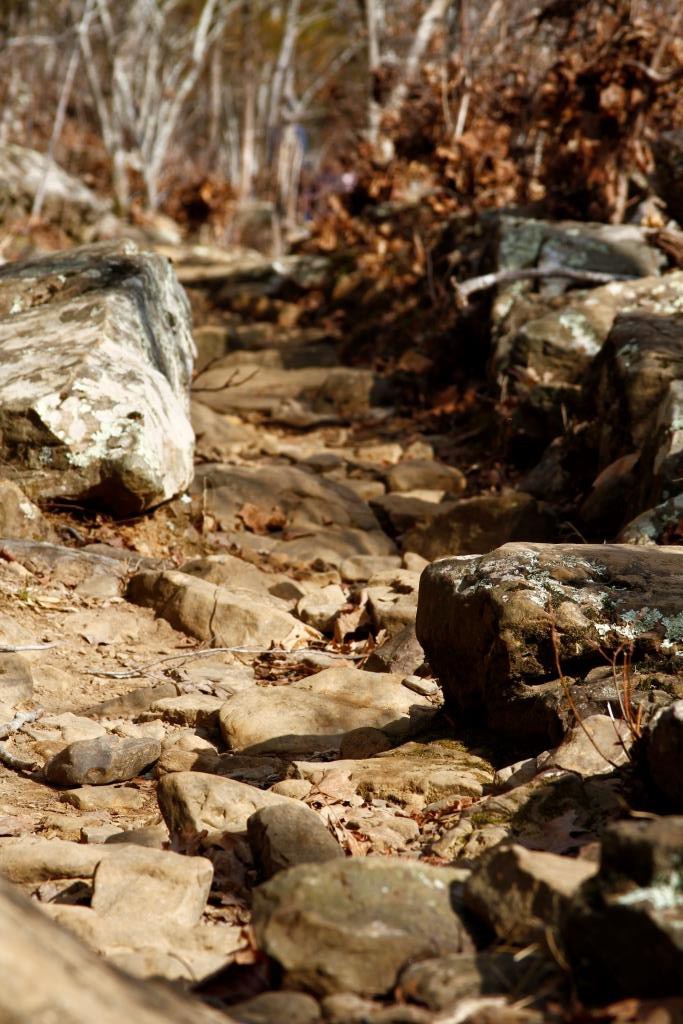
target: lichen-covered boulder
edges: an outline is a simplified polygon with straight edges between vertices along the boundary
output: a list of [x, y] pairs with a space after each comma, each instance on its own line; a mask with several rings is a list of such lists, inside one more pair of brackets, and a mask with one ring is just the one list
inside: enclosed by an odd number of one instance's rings
[[676, 655], [683, 650], [683, 550], [633, 545], [508, 544], [484, 556], [465, 556], [436, 561], [421, 574], [416, 631], [431, 666], [439, 676], [451, 711], [483, 719], [495, 730], [538, 743], [557, 742], [566, 728], [568, 708], [561, 675], [571, 682], [575, 704], [589, 712], [607, 711], [607, 702], [618, 715], [619, 699], [609, 665], [609, 654], [632, 643], [634, 669], [657, 670], [674, 680], [679, 669]]
[[91, 246], [0, 267], [0, 454], [29, 495], [95, 502], [113, 514], [131, 514], [160, 503], [186, 489], [192, 477], [193, 434], [189, 419], [189, 390], [194, 352], [189, 305], [168, 262], [159, 256], [139, 252], [132, 242]]
[[[571, 222], [554, 223], [503, 216], [499, 229], [498, 266], [500, 270], [549, 269], [553, 265], [576, 270], [614, 274], [617, 280], [605, 286], [576, 288], [576, 283], [560, 278], [547, 278], [538, 286], [527, 280], [500, 287], [493, 309], [496, 348], [494, 360], [497, 369], [504, 369], [512, 365], [528, 367], [541, 377], [564, 381], [576, 381], [600, 349], [618, 310], [658, 301], [660, 281], [657, 275], [663, 262], [661, 255], [649, 242], [641, 229], [632, 225], [607, 225]], [[618, 281], [623, 276], [637, 280]]]

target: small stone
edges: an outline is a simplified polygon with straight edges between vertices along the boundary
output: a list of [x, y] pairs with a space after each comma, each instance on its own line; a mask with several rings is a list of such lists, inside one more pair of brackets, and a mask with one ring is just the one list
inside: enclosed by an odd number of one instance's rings
[[415, 675], [409, 675], [402, 680], [402, 685], [414, 692], [422, 696], [430, 697], [438, 694], [440, 689], [436, 681], [429, 679], [425, 679]]
[[88, 844], [104, 844], [114, 836], [123, 834], [121, 829], [117, 825], [111, 824], [106, 824], [102, 825], [89, 825], [82, 828], [80, 833], [81, 841]]
[[297, 605], [297, 615], [306, 623], [323, 633], [330, 633], [334, 626], [334, 622], [338, 614], [346, 604], [348, 599], [345, 593], [339, 585], [331, 584], [301, 598]]
[[317, 1024], [321, 1020], [319, 1005], [313, 997], [299, 992], [276, 991], [266, 992], [240, 1003], [231, 1005], [229, 1009], [230, 1018], [240, 1024], [302, 1024]]
[[365, 664], [365, 671], [401, 673], [405, 675], [412, 675], [425, 663], [425, 654], [416, 636], [414, 624], [409, 624], [374, 650]]
[[280, 871], [299, 864], [318, 863], [346, 856], [342, 849], [315, 812], [300, 803], [276, 805], [262, 808], [249, 817], [247, 824], [248, 836], [253, 855], [263, 877], [267, 879]]
[[304, 779], [285, 779], [275, 783], [270, 787], [270, 791], [279, 795], [304, 801], [313, 788], [311, 783]]
[[48, 782], [58, 785], [103, 785], [113, 782], [133, 779], [160, 757], [161, 747], [157, 741], [149, 739], [122, 739], [107, 735], [70, 744], [45, 765], [45, 777]]

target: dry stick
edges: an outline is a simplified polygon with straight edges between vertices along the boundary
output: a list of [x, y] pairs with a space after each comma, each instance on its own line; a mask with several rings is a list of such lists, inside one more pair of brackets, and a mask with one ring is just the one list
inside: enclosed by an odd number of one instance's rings
[[586, 727], [582, 717], [575, 703], [568, 684], [561, 667], [559, 647], [557, 633], [554, 623], [551, 623], [551, 641], [554, 657], [556, 669], [565, 696], [571, 710], [575, 717], [577, 722], [591, 744], [597, 752], [610, 766], [616, 770], [619, 766], [608, 757], [602, 750], [593, 736]]
[[51, 642], [47, 643], [38, 643], [18, 645], [8, 645], [0, 644], [0, 653], [18, 653], [51, 649], [59, 646], [59, 642]]
[[597, 285], [609, 284], [615, 281], [625, 281], [634, 279], [633, 275], [622, 275], [557, 266], [553, 267], [512, 269], [493, 272], [459, 282], [453, 278], [452, 283], [456, 293], [457, 304], [462, 308], [466, 307], [472, 294], [490, 289], [500, 284], [505, 284], [523, 280], [544, 280], [559, 277], [574, 281]]

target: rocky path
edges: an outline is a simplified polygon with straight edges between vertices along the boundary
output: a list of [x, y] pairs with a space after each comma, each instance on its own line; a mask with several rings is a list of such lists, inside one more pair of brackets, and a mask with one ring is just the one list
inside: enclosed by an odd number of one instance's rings
[[[529, 492], [473, 492], [476, 467], [441, 460], [450, 438], [420, 433], [373, 371], [340, 365], [333, 332], [297, 325], [304, 294], [319, 287], [324, 269], [305, 261], [178, 264], [195, 308], [196, 361], [190, 417], [196, 440], [193, 480], [187, 403], [189, 326], [185, 301], [163, 261], [124, 246], [87, 251], [0, 274], [0, 300], [7, 298], [0, 334], [10, 371], [0, 383], [7, 479], [1, 483], [0, 600], [0, 871], [49, 917], [130, 977], [165, 980], [212, 1006], [218, 1019], [270, 1024], [564, 1020], [576, 992], [589, 1003], [678, 995], [682, 967], [675, 874], [680, 871], [681, 819], [665, 812], [681, 810], [680, 556], [676, 547], [558, 544], [553, 512]], [[75, 1009], [67, 970], [51, 979], [49, 993], [19, 983], [0, 994], [0, 1020], [104, 1020], [104, 1009]], [[42, 926], [25, 902], [13, 910], [29, 931], [0, 926], [0, 967], [11, 974]], [[183, 1020], [192, 1010], [162, 991], [150, 1002], [149, 1020]], [[95, 990], [116, 983], [122, 1010], [140, 997], [119, 974], [99, 982], [87, 953]], [[638, 642], [635, 663], [621, 674], [616, 652], [626, 639]], [[77, 512], [66, 500], [117, 513], [118, 521]], [[38, 329], [50, 339], [47, 354], [25, 346]], [[3, 887], [0, 900], [7, 922], [15, 898]], [[34, 374], [51, 352], [51, 376]], [[647, 893], [670, 885], [664, 904]], [[80, 437], [84, 401], [93, 417]], [[145, 512], [185, 486], [182, 497]]]

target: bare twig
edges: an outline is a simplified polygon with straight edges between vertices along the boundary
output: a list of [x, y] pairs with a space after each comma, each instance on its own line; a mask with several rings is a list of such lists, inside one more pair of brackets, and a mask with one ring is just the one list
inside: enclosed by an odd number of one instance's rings
[[8, 645], [0, 644], [0, 653], [20, 653], [32, 651], [37, 651], [51, 649], [59, 646], [58, 642], [50, 642], [46, 643], [38, 643], [19, 645]]
[[456, 293], [457, 305], [463, 308], [467, 306], [471, 295], [481, 291], [488, 290], [501, 284], [507, 284], [523, 280], [545, 280], [555, 278], [563, 278], [572, 281], [594, 285], [603, 285], [618, 281], [632, 280], [634, 275], [621, 275], [559, 266], [555, 267], [512, 269], [493, 272], [459, 282], [453, 278], [452, 283]]
[[235, 379], [239, 376], [239, 371], [235, 370], [221, 385], [206, 387], [197, 387], [196, 385], [191, 388], [191, 392], [219, 392], [229, 388], [242, 386], [252, 380], [258, 373], [260, 368], [257, 368], [251, 372], [247, 374], [239, 380]]
[[37, 720], [45, 713], [42, 707], [30, 712], [18, 713], [11, 721], [0, 726], [0, 740], [3, 740], [12, 734], [21, 730], [25, 725]]
[[619, 766], [606, 755], [586, 726], [573, 698], [568, 682], [562, 670], [557, 632], [554, 622], [551, 622], [551, 641], [556, 669], [562, 689], [568, 704], [578, 724], [595, 750], [615, 771]]

